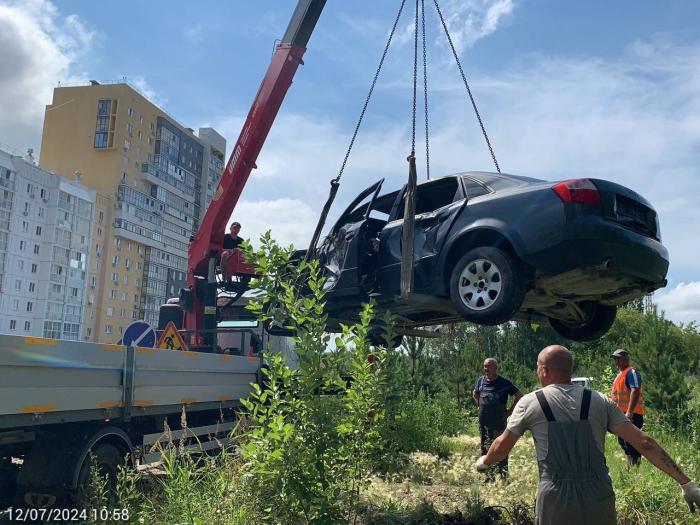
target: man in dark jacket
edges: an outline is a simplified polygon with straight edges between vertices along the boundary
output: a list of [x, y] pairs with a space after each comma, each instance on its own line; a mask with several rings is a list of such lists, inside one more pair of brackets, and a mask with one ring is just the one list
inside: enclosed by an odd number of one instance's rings
[[[507, 421], [517, 401], [524, 395], [507, 379], [497, 374], [498, 364], [496, 358], [487, 358], [484, 362], [483, 367], [484, 375], [477, 380], [473, 390], [473, 397], [479, 408], [479, 420], [482, 454], [486, 454], [491, 444], [506, 428]], [[494, 467], [499, 472], [502, 479], [506, 480], [508, 471], [508, 458], [506, 457]], [[494, 469], [487, 471], [487, 481], [495, 480]], [[506, 409], [509, 395], [514, 398], [510, 409]]]

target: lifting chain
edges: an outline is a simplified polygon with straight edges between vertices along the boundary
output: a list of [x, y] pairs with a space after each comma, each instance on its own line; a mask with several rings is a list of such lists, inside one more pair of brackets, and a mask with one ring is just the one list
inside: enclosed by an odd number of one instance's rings
[[476, 103], [469, 86], [460, 61], [449, 32], [444, 18], [439, 6], [437, 0], [433, 0], [443, 28], [444, 30], [457, 65], [478, 121], [483, 135], [498, 173], [501, 173], [499, 165], [497, 161], [491, 144], [487, 134], [482, 120], [476, 105]]

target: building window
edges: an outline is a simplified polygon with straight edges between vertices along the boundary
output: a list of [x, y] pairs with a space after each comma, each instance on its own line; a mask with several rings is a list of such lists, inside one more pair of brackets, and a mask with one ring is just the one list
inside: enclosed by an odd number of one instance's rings
[[117, 295], [117, 291], [115, 289], [111, 289], [113, 290], [110, 290], [110, 299], [116, 299]]
[[99, 211], [98, 218], [98, 222], [101, 223], [104, 221], [104, 211]]
[[112, 281], [116, 283], [120, 282], [119, 281], [119, 277], [117, 273], [116, 272], [112, 272]]
[[128, 165], [129, 163], [129, 157], [127, 156], [123, 156], [122, 159], [122, 164], [124, 165]]
[[22, 281], [18, 279], [15, 283], [15, 291], [21, 291], [21, 289]]
[[103, 116], [108, 115], [106, 116], [110, 115], [111, 111], [111, 100], [107, 99], [102, 99], [98, 101], [98, 115]]
[[137, 320], [138, 316], [138, 312], [136, 311], [132, 311], [132, 317], [131, 315], [132, 320]]
[[16, 320], [10, 320], [10, 330], [16, 330]]
[[15, 311], [19, 310], [19, 299], [14, 299], [13, 302], [13, 310], [15, 310]]
[[87, 327], [86, 330], [86, 335], [87, 337], [91, 337], [92, 335], [92, 329], [91, 327]]
[[37, 273], [37, 271], [38, 267], [36, 263], [32, 263], [31, 268], [31, 273]]
[[24, 240], [20, 240], [20, 242], [19, 247], [20, 251], [24, 251], [26, 246], [26, 242]]
[[98, 115], [96, 126], [96, 132], [101, 133], [107, 133], [109, 130], [109, 117], [99, 117]]
[[28, 232], [28, 228], [29, 224], [27, 221], [22, 221], [22, 228], [23, 232]]
[[29, 292], [34, 292], [35, 290], [35, 284], [34, 282], [30, 282], [29, 285]]
[[43, 207], [39, 207], [38, 210], [38, 217], [43, 217], [44, 215], [44, 209]]
[[127, 111], [127, 113], [129, 117], [133, 117], [134, 113], [134, 112], [133, 108], [129, 107]]
[[24, 260], [22, 259], [18, 259], [17, 262], [18, 267], [19, 271], [23, 271], [24, 269]]
[[96, 276], [92, 276], [91, 284], [91, 288], [95, 289], [97, 281]]
[[26, 331], [30, 331], [31, 324], [30, 321], [25, 321], [24, 326], [24, 330]]
[[35, 243], [34, 250], [34, 254], [39, 254], [40, 252], [40, 245], [36, 244]]
[[71, 287], [71, 296], [74, 297], [78, 297], [78, 295], [79, 289], [76, 287]]
[[127, 123], [126, 129], [128, 134], [131, 136], [133, 132], [133, 126], [131, 123]]
[[41, 236], [42, 232], [42, 228], [41, 226], [37, 226], [35, 231], [37, 236]]
[[29, 301], [28, 303], [27, 301], [26, 310], [28, 312], [32, 312], [33, 310], [33, 302]]
[[112, 325], [105, 325], [105, 333], [107, 334], [111, 334], [112, 332]]
[[101, 227], [98, 227], [97, 229], [97, 233], [100, 238], [103, 234], [103, 231]]
[[124, 140], [124, 149], [125, 151], [129, 151], [131, 146], [131, 144], [129, 140]]
[[94, 144], [94, 148], [99, 149], [108, 147], [108, 134], [106, 133], [95, 133]]
[[113, 317], [114, 313], [114, 307], [111, 306], [107, 308], [106, 315], [109, 317]]
[[125, 310], [126, 309], [122, 308], [120, 310], [120, 318], [124, 319], [125, 317]]

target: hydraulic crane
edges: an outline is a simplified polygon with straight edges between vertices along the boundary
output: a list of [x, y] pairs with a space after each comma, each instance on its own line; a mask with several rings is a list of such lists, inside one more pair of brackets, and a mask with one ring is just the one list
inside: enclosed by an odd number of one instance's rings
[[[199, 228], [190, 245], [188, 255], [187, 287], [181, 289], [178, 305], [164, 305], [159, 323], [161, 330], [168, 320], [174, 320], [177, 327], [185, 329], [190, 336], [190, 344], [193, 349], [212, 350], [216, 347], [217, 307], [217, 288], [216, 269], [218, 257], [222, 249], [225, 228], [252, 170], [256, 167], [256, 161], [299, 65], [306, 50], [306, 46], [327, 0], [299, 0], [283, 38], [277, 46], [270, 64], [256, 95], [241, 132], [235, 144], [212, 201], [207, 210]], [[253, 272], [251, 268], [242, 263], [239, 270]]]

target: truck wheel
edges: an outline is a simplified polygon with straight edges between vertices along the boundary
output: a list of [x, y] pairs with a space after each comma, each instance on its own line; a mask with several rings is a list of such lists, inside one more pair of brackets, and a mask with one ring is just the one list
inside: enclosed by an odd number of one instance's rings
[[525, 293], [525, 282], [522, 270], [516, 259], [508, 253], [498, 248], [485, 246], [470, 250], [456, 264], [452, 272], [449, 285], [450, 297], [457, 311], [468, 321], [484, 325], [494, 325], [509, 321], [522, 305]]
[[[91, 453], [86, 456], [81, 466], [78, 477], [76, 501], [77, 505], [83, 505], [91, 503], [100, 504], [111, 503], [115, 496], [115, 491], [117, 480], [117, 475], [119, 467], [124, 465], [124, 456], [118, 448], [108, 443], [98, 444], [98, 445], [91, 449]], [[92, 478], [95, 470], [99, 473], [100, 481], [104, 483], [103, 489], [107, 496], [108, 502], [90, 502], [91, 484], [98, 481]]]
[[617, 307], [613, 305], [608, 305], [587, 301], [579, 305], [583, 310], [589, 314], [587, 321], [580, 323], [571, 323], [561, 320], [553, 318], [549, 318], [550, 325], [558, 334], [568, 339], [575, 341], [589, 341], [596, 340], [603, 336], [610, 329], [614, 322], [616, 317]]

